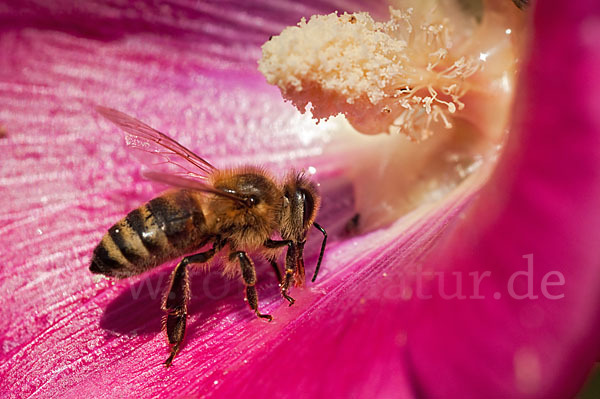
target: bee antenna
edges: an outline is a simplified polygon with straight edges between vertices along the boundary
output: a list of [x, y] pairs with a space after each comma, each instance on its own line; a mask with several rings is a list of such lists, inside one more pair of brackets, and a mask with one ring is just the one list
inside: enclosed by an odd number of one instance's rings
[[325, 249], [327, 240], [327, 234], [324, 228], [319, 225], [318, 223], [314, 222], [313, 225], [316, 228], [323, 234], [323, 239], [321, 247], [320, 253], [315, 271], [313, 276], [311, 282], [315, 282], [317, 276], [319, 271], [324, 254]]

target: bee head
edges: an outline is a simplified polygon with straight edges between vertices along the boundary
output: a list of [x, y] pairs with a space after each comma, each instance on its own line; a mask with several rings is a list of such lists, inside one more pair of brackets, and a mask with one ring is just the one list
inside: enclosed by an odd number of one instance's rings
[[320, 205], [320, 197], [315, 184], [310, 181], [302, 174], [294, 173], [287, 178], [284, 187], [283, 207], [281, 217], [281, 227], [280, 232], [283, 239], [299, 242], [304, 242], [308, 230], [312, 225], [314, 221]]

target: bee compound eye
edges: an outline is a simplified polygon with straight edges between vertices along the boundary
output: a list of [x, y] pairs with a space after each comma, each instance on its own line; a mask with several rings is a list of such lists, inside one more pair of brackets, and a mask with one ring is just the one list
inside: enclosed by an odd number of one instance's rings
[[312, 217], [314, 212], [314, 198], [310, 193], [305, 190], [300, 190], [302, 194], [303, 210], [303, 224], [305, 228], [308, 228], [308, 224]]

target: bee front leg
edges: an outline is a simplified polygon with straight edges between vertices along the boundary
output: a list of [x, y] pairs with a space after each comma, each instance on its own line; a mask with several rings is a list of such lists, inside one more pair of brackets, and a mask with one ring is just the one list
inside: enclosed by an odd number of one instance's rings
[[181, 260], [172, 273], [168, 292], [164, 299], [162, 308], [167, 314], [165, 318], [164, 323], [169, 343], [171, 347], [169, 356], [165, 363], [165, 367], [169, 367], [179, 350], [184, 337], [186, 327], [187, 315], [187, 305], [190, 296], [189, 279], [187, 265], [194, 263], [203, 263], [211, 259], [219, 248], [216, 243], [212, 249], [205, 252], [185, 257]]
[[294, 282], [297, 266], [298, 253], [297, 249], [295, 245], [292, 244], [288, 246], [288, 250], [286, 255], [285, 268], [285, 276], [283, 277], [283, 281], [281, 285], [281, 293], [284, 298], [289, 301], [289, 307], [295, 303], [295, 299], [288, 295], [289, 288]]
[[272, 316], [267, 314], [260, 313], [258, 309], [258, 295], [255, 287], [256, 281], [256, 274], [254, 264], [244, 251], [237, 251], [235, 252], [231, 252], [229, 257], [230, 261], [238, 260], [241, 268], [242, 277], [245, 285], [246, 285], [246, 299], [250, 308], [253, 310], [258, 317], [267, 319], [268, 321], [272, 321]]
[[280, 284], [282, 283], [282, 275], [278, 264], [276, 260], [274, 259], [268, 259], [273, 269], [277, 279], [279, 285]]
[[305, 281], [305, 271], [303, 255], [304, 249], [305, 241], [296, 244], [296, 269], [294, 274], [294, 278], [295, 286], [303, 286]]
[[293, 282], [296, 271], [297, 259], [297, 252], [296, 248], [291, 240], [273, 240], [269, 239], [263, 244], [267, 248], [279, 248], [284, 246], [288, 246], [288, 250], [286, 255], [285, 270], [285, 277], [282, 277], [279, 271], [277, 264], [273, 261], [271, 261], [273, 267], [275, 267], [278, 278], [282, 296], [289, 302], [290, 306], [295, 303], [295, 299], [288, 295], [288, 289]]

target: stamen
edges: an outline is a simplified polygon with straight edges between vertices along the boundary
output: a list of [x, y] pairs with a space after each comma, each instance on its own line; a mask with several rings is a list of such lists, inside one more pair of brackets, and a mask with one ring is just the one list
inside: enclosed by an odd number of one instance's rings
[[263, 56], [259, 63], [259, 69], [270, 83], [277, 85], [286, 99], [290, 100], [302, 112], [309, 108], [315, 118], [322, 120], [342, 112], [358, 131], [366, 133], [401, 132], [418, 141], [432, 134], [433, 124], [438, 123], [448, 129], [452, 127], [451, 118], [466, 107], [460, 100], [469, 90], [470, 85], [468, 79], [479, 71], [484, 60], [479, 54], [457, 54], [452, 51], [454, 26], [437, 6], [426, 12], [416, 12], [412, 7], [401, 11], [390, 7], [390, 20], [386, 22], [375, 22], [368, 13], [316, 15], [308, 21], [302, 19], [297, 27], [289, 27], [263, 45]]

